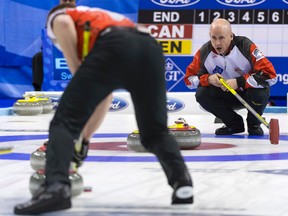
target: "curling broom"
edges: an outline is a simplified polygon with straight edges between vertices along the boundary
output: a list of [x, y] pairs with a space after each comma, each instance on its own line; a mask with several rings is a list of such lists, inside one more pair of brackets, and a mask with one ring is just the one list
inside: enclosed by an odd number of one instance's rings
[[278, 144], [279, 142], [279, 124], [278, 119], [271, 119], [269, 123], [263, 118], [246, 102], [223, 78], [220, 78], [220, 82], [239, 100], [255, 117], [269, 129], [269, 135], [270, 143], [273, 144]]

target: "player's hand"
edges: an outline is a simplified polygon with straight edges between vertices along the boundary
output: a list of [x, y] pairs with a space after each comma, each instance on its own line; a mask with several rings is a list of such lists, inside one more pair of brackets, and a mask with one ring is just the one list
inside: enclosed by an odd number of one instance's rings
[[[226, 80], [226, 82], [232, 89], [236, 90], [238, 87], [238, 85], [236, 79], [230, 79]], [[225, 86], [221, 84], [221, 89], [224, 91], [229, 91]]]
[[81, 166], [83, 163], [83, 161], [87, 158], [88, 154], [89, 146], [89, 141], [84, 140], [81, 134], [78, 140], [74, 140], [74, 145], [75, 143], [74, 149], [72, 161], [76, 163], [77, 168]]
[[220, 87], [222, 87], [222, 83], [220, 82], [219, 78], [223, 78], [220, 74], [216, 73], [217, 74], [210, 75], [208, 78], [208, 82], [210, 85], [214, 85], [214, 86], [222, 88]]

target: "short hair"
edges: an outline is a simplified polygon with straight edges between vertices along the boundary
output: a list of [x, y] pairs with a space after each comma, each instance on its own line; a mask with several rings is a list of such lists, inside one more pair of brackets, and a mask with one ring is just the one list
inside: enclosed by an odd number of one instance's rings
[[75, 4], [69, 3], [62, 3], [64, 4], [60, 4], [51, 9], [47, 17], [46, 24], [47, 26], [48, 19], [51, 14], [56, 11], [60, 9], [67, 8], [74, 8], [76, 7]]

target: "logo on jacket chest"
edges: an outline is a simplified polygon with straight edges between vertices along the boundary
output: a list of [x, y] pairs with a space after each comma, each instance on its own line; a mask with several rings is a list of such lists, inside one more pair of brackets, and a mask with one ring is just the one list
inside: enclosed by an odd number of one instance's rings
[[225, 70], [220, 67], [216, 65], [216, 66], [213, 70], [213, 74], [217, 74], [216, 73], [220, 74], [224, 73], [222, 72]]

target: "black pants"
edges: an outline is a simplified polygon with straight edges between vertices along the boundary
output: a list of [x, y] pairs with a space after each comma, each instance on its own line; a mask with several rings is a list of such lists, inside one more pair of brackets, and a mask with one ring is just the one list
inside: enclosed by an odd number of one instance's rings
[[[244, 124], [242, 117], [235, 112], [235, 110], [245, 108], [232, 93], [222, 91], [222, 89], [213, 86], [205, 87], [200, 86], [196, 92], [196, 99], [199, 104], [206, 110], [222, 120], [225, 125], [229, 127], [233, 127], [233, 125], [239, 125]], [[267, 104], [270, 96], [270, 88], [260, 88], [258, 89], [245, 89], [247, 90], [237, 92], [256, 112], [260, 115], [262, 115]], [[249, 111], [247, 117], [247, 122], [248, 126], [251, 125], [260, 124], [259, 120]]]
[[49, 129], [49, 141], [47, 153], [46, 172], [46, 182], [49, 184], [55, 181], [65, 182], [68, 183], [68, 171], [74, 147], [73, 140], [77, 139], [85, 124], [98, 104], [110, 93], [115, 90], [121, 88], [127, 89], [131, 94], [135, 109], [135, 114], [143, 145], [150, 151], [156, 155], [164, 170], [167, 176], [169, 184], [172, 185], [186, 174], [187, 177], [187, 169], [185, 165], [178, 146], [174, 138], [169, 135], [167, 127], [166, 96], [166, 87], [164, 75], [164, 59], [161, 46], [151, 37], [142, 33], [125, 30], [115, 30], [98, 39], [93, 48], [70, 82], [62, 96], [58, 107]]

